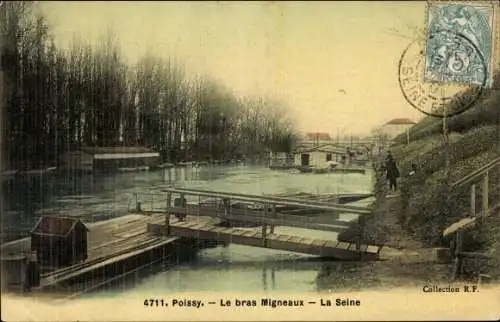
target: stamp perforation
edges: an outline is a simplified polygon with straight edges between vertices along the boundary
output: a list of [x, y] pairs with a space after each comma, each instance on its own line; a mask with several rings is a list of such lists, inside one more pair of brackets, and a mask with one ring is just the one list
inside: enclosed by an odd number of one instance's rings
[[[466, 36], [461, 33], [471, 26], [473, 21], [472, 17], [475, 17], [476, 23], [482, 19], [486, 22], [486, 27], [489, 27], [489, 35], [485, 38], [480, 38], [483, 42], [478, 41], [477, 45], [484, 45], [476, 51], [485, 55], [484, 46], [488, 45], [488, 40], [490, 40], [489, 49], [487, 53], [486, 66], [486, 87], [492, 87], [494, 74], [500, 68], [499, 45], [498, 37], [499, 38], [497, 22], [498, 12], [498, 5], [490, 1], [440, 1], [427, 1], [426, 5], [425, 26], [425, 37], [426, 41], [423, 50], [423, 54], [425, 58], [424, 81], [436, 81], [435, 76], [430, 78], [428, 67], [429, 51], [428, 51], [430, 35], [432, 26], [432, 20], [443, 12], [449, 13], [449, 11], [441, 11], [447, 9], [454, 9], [457, 16], [451, 15], [454, 26], [458, 26], [463, 27], [461, 31], [456, 33]], [[455, 85], [463, 85], [468, 82], [466, 78], [463, 82], [455, 79], [437, 80]], [[476, 8], [486, 8], [490, 11], [488, 16], [480, 15], [481, 11], [477, 11]], [[469, 35], [475, 37], [478, 33]], [[475, 44], [471, 39], [467, 39], [473, 44]], [[444, 54], [435, 56], [446, 56]], [[457, 4], [457, 8], [452, 7]], [[479, 85], [478, 80], [475, 85]]]

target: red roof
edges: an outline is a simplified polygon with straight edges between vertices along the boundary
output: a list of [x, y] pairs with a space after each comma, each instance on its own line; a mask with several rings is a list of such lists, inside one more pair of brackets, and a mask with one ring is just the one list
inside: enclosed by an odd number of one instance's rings
[[306, 138], [310, 140], [331, 140], [331, 138], [329, 134], [327, 133], [316, 132], [312, 132], [310, 133], [306, 133]]
[[386, 125], [400, 125], [411, 124], [415, 124], [417, 123], [407, 118], [395, 118], [386, 123]]

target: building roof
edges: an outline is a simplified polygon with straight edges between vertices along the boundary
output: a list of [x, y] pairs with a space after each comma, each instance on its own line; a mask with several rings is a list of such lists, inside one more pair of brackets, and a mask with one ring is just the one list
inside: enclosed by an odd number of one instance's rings
[[305, 137], [310, 140], [331, 140], [331, 136], [327, 133], [319, 132], [309, 132], [311, 133], [306, 133]]
[[404, 125], [411, 124], [415, 124], [417, 123], [407, 118], [395, 118], [386, 123], [385, 125]]
[[142, 159], [147, 158], [157, 158], [161, 155], [157, 152], [151, 152], [149, 153], [123, 153], [101, 154], [95, 154], [93, 158], [103, 160], [105, 159], [110, 160], [123, 159], [138, 158]]
[[132, 147], [128, 146], [130, 147], [82, 147], [80, 150], [83, 152], [90, 154], [115, 154], [136, 153], [148, 153], [155, 152], [150, 149], [143, 147], [134, 146]]
[[76, 224], [81, 224], [84, 228], [84, 229], [88, 231], [88, 229], [79, 219], [66, 217], [62, 217], [43, 216], [39, 220], [34, 228], [31, 232], [35, 234], [43, 235], [66, 236], [78, 225]]
[[342, 154], [346, 152], [346, 150], [344, 147], [340, 147], [336, 145], [330, 144], [320, 144], [322, 145], [310, 146], [303, 145], [295, 147], [294, 153], [303, 153], [318, 152], [329, 153], [338, 154]]
[[71, 153], [79, 155], [81, 152], [92, 155], [96, 159], [107, 159], [114, 160], [118, 159], [141, 158], [156, 158], [161, 157], [159, 153], [147, 148], [143, 147], [138, 147], [134, 146], [132, 147], [83, 147], [78, 151], [74, 151]]

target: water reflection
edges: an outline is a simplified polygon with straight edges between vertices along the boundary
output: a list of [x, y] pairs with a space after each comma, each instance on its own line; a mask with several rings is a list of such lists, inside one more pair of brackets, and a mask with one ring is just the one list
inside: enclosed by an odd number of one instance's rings
[[[55, 179], [50, 189], [35, 189], [31, 186], [21, 187], [16, 190], [22, 204], [37, 204], [30, 209], [10, 207], [13, 212], [3, 214], [1, 218], [4, 229], [12, 235], [21, 232], [27, 233], [42, 214], [61, 214], [80, 217], [86, 221], [99, 221], [122, 215], [126, 212], [135, 193], [161, 193], [164, 188], [172, 186], [259, 195], [263, 194], [308, 192], [313, 193], [365, 193], [370, 191], [372, 176], [357, 174], [302, 174], [291, 171], [273, 171], [265, 167], [246, 165], [209, 166], [174, 168], [153, 172], [134, 172], [109, 175], [89, 175], [72, 178], [62, 176]], [[258, 292], [289, 291], [308, 292], [329, 287], [324, 282], [326, 276], [336, 278], [341, 286], [343, 277], [353, 280], [359, 279], [359, 271], [337, 262], [326, 263], [315, 260], [310, 256], [287, 252], [232, 244], [226, 247], [203, 250], [193, 257], [176, 259], [173, 265], [161, 263], [137, 272], [88, 296], [102, 296], [97, 294], [106, 294], [145, 291], [149, 293], [209, 291], [254, 291]], [[301, 229], [290, 227], [277, 227], [275, 232], [307, 237], [335, 239], [336, 233]], [[163, 195], [147, 202], [164, 202], [167, 197]], [[36, 194], [43, 195], [42, 202], [30, 202], [36, 199]]]

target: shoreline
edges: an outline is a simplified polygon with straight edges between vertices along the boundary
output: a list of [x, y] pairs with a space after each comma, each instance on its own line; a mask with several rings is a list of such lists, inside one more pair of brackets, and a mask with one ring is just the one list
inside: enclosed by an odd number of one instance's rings
[[[415, 286], [422, 287], [427, 284], [447, 284], [452, 282], [450, 278], [452, 269], [452, 263], [438, 263], [434, 248], [426, 247], [399, 224], [396, 214], [401, 210], [401, 197], [387, 198], [384, 193], [377, 193], [377, 197], [373, 205], [373, 214], [363, 219], [363, 234], [362, 243], [375, 244], [384, 244], [380, 254], [380, 261], [368, 262], [360, 267], [361, 275], [379, 282], [378, 288], [391, 289], [401, 286]], [[357, 223], [349, 229], [338, 234], [338, 240], [344, 242], [354, 241], [358, 225]], [[366, 282], [364, 277], [361, 286]], [[335, 287], [334, 282], [329, 282]]]

